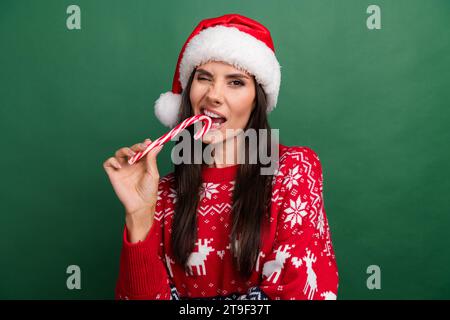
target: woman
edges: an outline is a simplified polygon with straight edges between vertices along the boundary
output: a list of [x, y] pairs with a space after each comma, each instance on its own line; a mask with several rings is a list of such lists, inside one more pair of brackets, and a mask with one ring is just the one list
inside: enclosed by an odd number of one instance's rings
[[[190, 35], [179, 56], [171, 91], [161, 95], [155, 105], [156, 115], [161, 122], [170, 127], [191, 116], [203, 113], [213, 118], [213, 127], [202, 139], [202, 147], [213, 146], [212, 161], [186, 162], [174, 165], [174, 172], [160, 179], [156, 159], [162, 147], [152, 150], [139, 162], [131, 166], [126, 161], [137, 152], [143, 150], [150, 141], [119, 149], [113, 157], [104, 162], [104, 166], [115, 191], [125, 208], [126, 219], [116, 292], [116, 299], [247, 299], [252, 300], [275, 299], [337, 299], [338, 273], [322, 196], [322, 168], [317, 154], [309, 147], [288, 147], [274, 142], [266, 116], [276, 105], [280, 82], [280, 67], [276, 58], [270, 33], [261, 23], [240, 15], [230, 14], [215, 18], [203, 20]], [[278, 154], [277, 169], [270, 174], [261, 174], [268, 164], [263, 162], [258, 151], [264, 146]], [[268, 139], [257, 136], [256, 144], [240, 137], [251, 130], [259, 131], [268, 130]], [[256, 163], [248, 161], [253, 154], [258, 154]], [[243, 154], [245, 163], [238, 161]]]

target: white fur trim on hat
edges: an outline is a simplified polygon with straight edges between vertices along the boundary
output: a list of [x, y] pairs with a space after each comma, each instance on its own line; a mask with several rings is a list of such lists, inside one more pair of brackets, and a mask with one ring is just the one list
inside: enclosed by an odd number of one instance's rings
[[277, 102], [281, 78], [281, 68], [274, 53], [265, 43], [246, 33], [241, 31], [234, 27], [216, 26], [204, 30], [190, 40], [185, 49], [179, 68], [180, 78], [179, 80], [184, 90], [191, 74], [195, 67], [207, 61], [221, 61], [229, 63], [239, 69], [244, 70], [255, 76], [256, 81], [261, 84], [266, 94], [267, 100], [268, 113], [272, 111], [275, 107]]
[[179, 111], [181, 103], [181, 94], [175, 94], [170, 91], [160, 95], [159, 99], [155, 103], [155, 116], [159, 119], [161, 123], [168, 127], [173, 128], [177, 124], [178, 116]]

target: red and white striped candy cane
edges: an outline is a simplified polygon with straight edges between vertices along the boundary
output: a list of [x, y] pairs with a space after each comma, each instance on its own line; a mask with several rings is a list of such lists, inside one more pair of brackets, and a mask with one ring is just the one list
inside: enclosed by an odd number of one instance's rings
[[200, 130], [194, 135], [194, 139], [197, 139], [201, 137], [209, 131], [212, 125], [212, 121], [210, 117], [200, 114], [186, 119], [170, 131], [148, 145], [144, 151], [137, 153], [127, 161], [131, 165], [138, 161], [142, 158], [151, 150], [164, 144], [169, 141], [179, 133], [187, 127], [201, 120], [204, 124], [201, 130]]

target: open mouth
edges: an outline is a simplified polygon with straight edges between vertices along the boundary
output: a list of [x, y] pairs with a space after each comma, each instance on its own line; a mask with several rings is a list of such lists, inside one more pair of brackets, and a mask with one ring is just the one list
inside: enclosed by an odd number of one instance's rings
[[204, 108], [201, 108], [201, 113], [211, 118], [212, 122], [212, 126], [211, 129], [219, 129], [223, 127], [223, 125], [227, 120], [226, 118], [219, 114], [212, 111], [208, 110]]

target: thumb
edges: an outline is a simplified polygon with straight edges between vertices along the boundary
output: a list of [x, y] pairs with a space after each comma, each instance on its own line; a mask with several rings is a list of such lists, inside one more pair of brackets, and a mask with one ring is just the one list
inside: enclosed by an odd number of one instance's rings
[[148, 153], [146, 157], [146, 170], [148, 174], [152, 177], [158, 178], [159, 180], [159, 173], [157, 165], [157, 156], [164, 146], [162, 145], [158, 147], [153, 149], [149, 152]]

